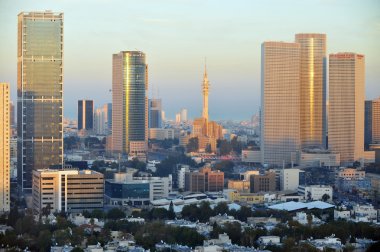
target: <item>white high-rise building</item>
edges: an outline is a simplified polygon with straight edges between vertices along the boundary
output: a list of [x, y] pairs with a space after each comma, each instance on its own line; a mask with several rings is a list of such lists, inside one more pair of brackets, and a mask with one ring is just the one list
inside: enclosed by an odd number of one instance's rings
[[10, 209], [10, 92], [8, 83], [0, 83], [0, 212], [8, 212]]
[[264, 164], [279, 166], [294, 163], [297, 158], [297, 154], [300, 150], [300, 44], [296, 43], [274, 42], [263, 42], [262, 47], [261, 92], [261, 162]]
[[328, 141], [329, 149], [333, 152], [340, 153], [341, 164], [347, 164], [352, 163], [361, 159], [364, 153], [364, 116], [365, 94], [365, 59], [364, 55], [353, 53], [338, 53], [329, 55], [329, 106]]
[[182, 122], [186, 122], [188, 119], [187, 113], [188, 115], [187, 109], [183, 108], [182, 108], [180, 112], [180, 121]]
[[96, 109], [94, 115], [94, 129], [96, 134], [103, 135], [107, 135], [109, 134], [111, 130], [109, 126], [109, 122], [108, 121], [110, 117], [108, 114], [109, 112], [109, 108], [110, 104], [105, 104], [101, 107]]

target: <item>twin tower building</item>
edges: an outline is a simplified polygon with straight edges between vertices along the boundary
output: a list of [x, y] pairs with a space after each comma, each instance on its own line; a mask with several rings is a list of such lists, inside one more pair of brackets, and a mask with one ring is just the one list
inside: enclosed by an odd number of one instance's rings
[[[340, 160], [342, 164], [355, 162], [364, 156], [364, 117], [365, 89], [364, 56], [356, 53], [345, 53], [329, 54], [329, 62], [326, 56], [326, 34], [296, 34], [294, 43], [278, 42], [266, 42], [262, 43], [261, 96], [261, 163], [273, 166], [282, 166], [297, 163], [301, 152], [313, 150], [328, 150], [332, 153], [340, 154]], [[327, 81], [329, 81], [329, 98], [327, 103]], [[327, 61], [328, 65], [329, 78], [327, 80]]]
[[[64, 17], [63, 13], [56, 13], [49, 11], [42, 12], [23, 12], [18, 15], [18, 49], [17, 53], [18, 61], [17, 96], [17, 130], [18, 134], [17, 153], [17, 169], [19, 190], [23, 193], [32, 193], [32, 178], [33, 170], [46, 169], [54, 166], [58, 168], [63, 168], [63, 60], [64, 46], [63, 39]], [[135, 51], [126, 51], [113, 55], [113, 77], [112, 81], [113, 95], [113, 108], [112, 145], [114, 152], [129, 153], [139, 157], [145, 157], [147, 146], [148, 129], [147, 124], [147, 90], [148, 86], [147, 67], [144, 53]]]

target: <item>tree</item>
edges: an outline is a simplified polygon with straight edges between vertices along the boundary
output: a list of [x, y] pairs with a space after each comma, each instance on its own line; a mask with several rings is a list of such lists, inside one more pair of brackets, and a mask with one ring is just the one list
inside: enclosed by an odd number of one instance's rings
[[328, 194], [325, 194], [322, 196], [322, 200], [326, 202], [327, 201], [331, 198], [330, 197]]
[[211, 144], [207, 144], [205, 150], [206, 153], [212, 153]]
[[220, 162], [215, 164], [214, 167], [214, 169], [222, 171], [226, 173], [231, 173], [233, 172], [234, 164], [232, 161], [228, 160], [224, 160]]
[[39, 247], [40, 251], [50, 251], [51, 242], [51, 238], [52, 236], [50, 231], [48, 230], [42, 230], [39, 234], [38, 238], [37, 239], [37, 243]]
[[228, 206], [226, 202], [220, 202], [215, 206], [214, 211], [214, 213], [217, 214], [224, 214], [228, 213]]
[[186, 147], [187, 148], [187, 152], [197, 152], [199, 148], [199, 144], [198, 137], [192, 137], [194, 138], [190, 138], [188, 143]]
[[168, 214], [168, 218], [170, 219], [174, 219], [176, 215], [175, 216], [174, 207], [173, 201], [171, 201], [169, 207]]
[[232, 150], [232, 146], [231, 143], [224, 139], [222, 140], [218, 140], [217, 145], [217, 146], [219, 149], [220, 155], [226, 155], [230, 154]]
[[110, 210], [109, 211], [107, 214], [107, 218], [110, 219], [115, 220], [123, 218], [127, 217], [126, 216], [126, 215], [121, 209], [117, 208], [114, 208]]

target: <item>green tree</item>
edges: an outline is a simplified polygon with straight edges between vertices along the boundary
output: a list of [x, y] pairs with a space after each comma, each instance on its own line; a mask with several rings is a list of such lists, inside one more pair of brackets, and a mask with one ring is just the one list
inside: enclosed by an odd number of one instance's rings
[[190, 138], [188, 143], [186, 147], [188, 153], [189, 152], [197, 152], [199, 148], [199, 144], [198, 137], [192, 137], [194, 138]]
[[327, 201], [331, 198], [330, 197], [328, 194], [323, 194], [322, 199], [322, 200], [326, 202]]
[[107, 218], [110, 219], [115, 220], [123, 218], [127, 217], [126, 216], [126, 215], [121, 209], [117, 208], [114, 208], [110, 210], [109, 211], [107, 214]]
[[51, 241], [52, 236], [50, 231], [48, 230], [42, 230], [39, 234], [37, 239], [37, 243], [40, 250], [41, 251], [50, 251], [50, 247], [52, 242]]
[[214, 210], [214, 214], [216, 215], [219, 214], [223, 214], [221, 215], [228, 213], [229, 209], [228, 210], [228, 206], [226, 202], [220, 202], [215, 206]]
[[176, 215], [174, 211], [174, 206], [173, 201], [171, 201], [169, 206], [168, 217], [170, 219], [174, 219]]
[[232, 146], [231, 143], [224, 139], [222, 140], [218, 140], [217, 142], [217, 146], [219, 149], [220, 156], [221, 155], [226, 155], [230, 154], [232, 150]]

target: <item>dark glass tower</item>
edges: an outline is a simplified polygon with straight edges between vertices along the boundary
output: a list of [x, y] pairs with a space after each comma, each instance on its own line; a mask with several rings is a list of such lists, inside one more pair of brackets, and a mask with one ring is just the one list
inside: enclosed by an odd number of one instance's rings
[[63, 158], [62, 138], [63, 134], [62, 124], [63, 112], [62, 94], [63, 78], [63, 13], [54, 13], [50, 11], [44, 12], [23, 12], [18, 15], [18, 88], [17, 92], [18, 100], [17, 112], [18, 142], [18, 183], [20, 193], [30, 193], [32, 188], [32, 169], [38, 169], [48, 168], [52, 165], [62, 166]]
[[162, 126], [162, 103], [161, 99], [149, 99], [149, 128], [161, 128]]
[[94, 110], [93, 101], [91, 100], [79, 100], [78, 103], [78, 130], [83, 130], [81, 129], [89, 130], [93, 130], [93, 120]]

